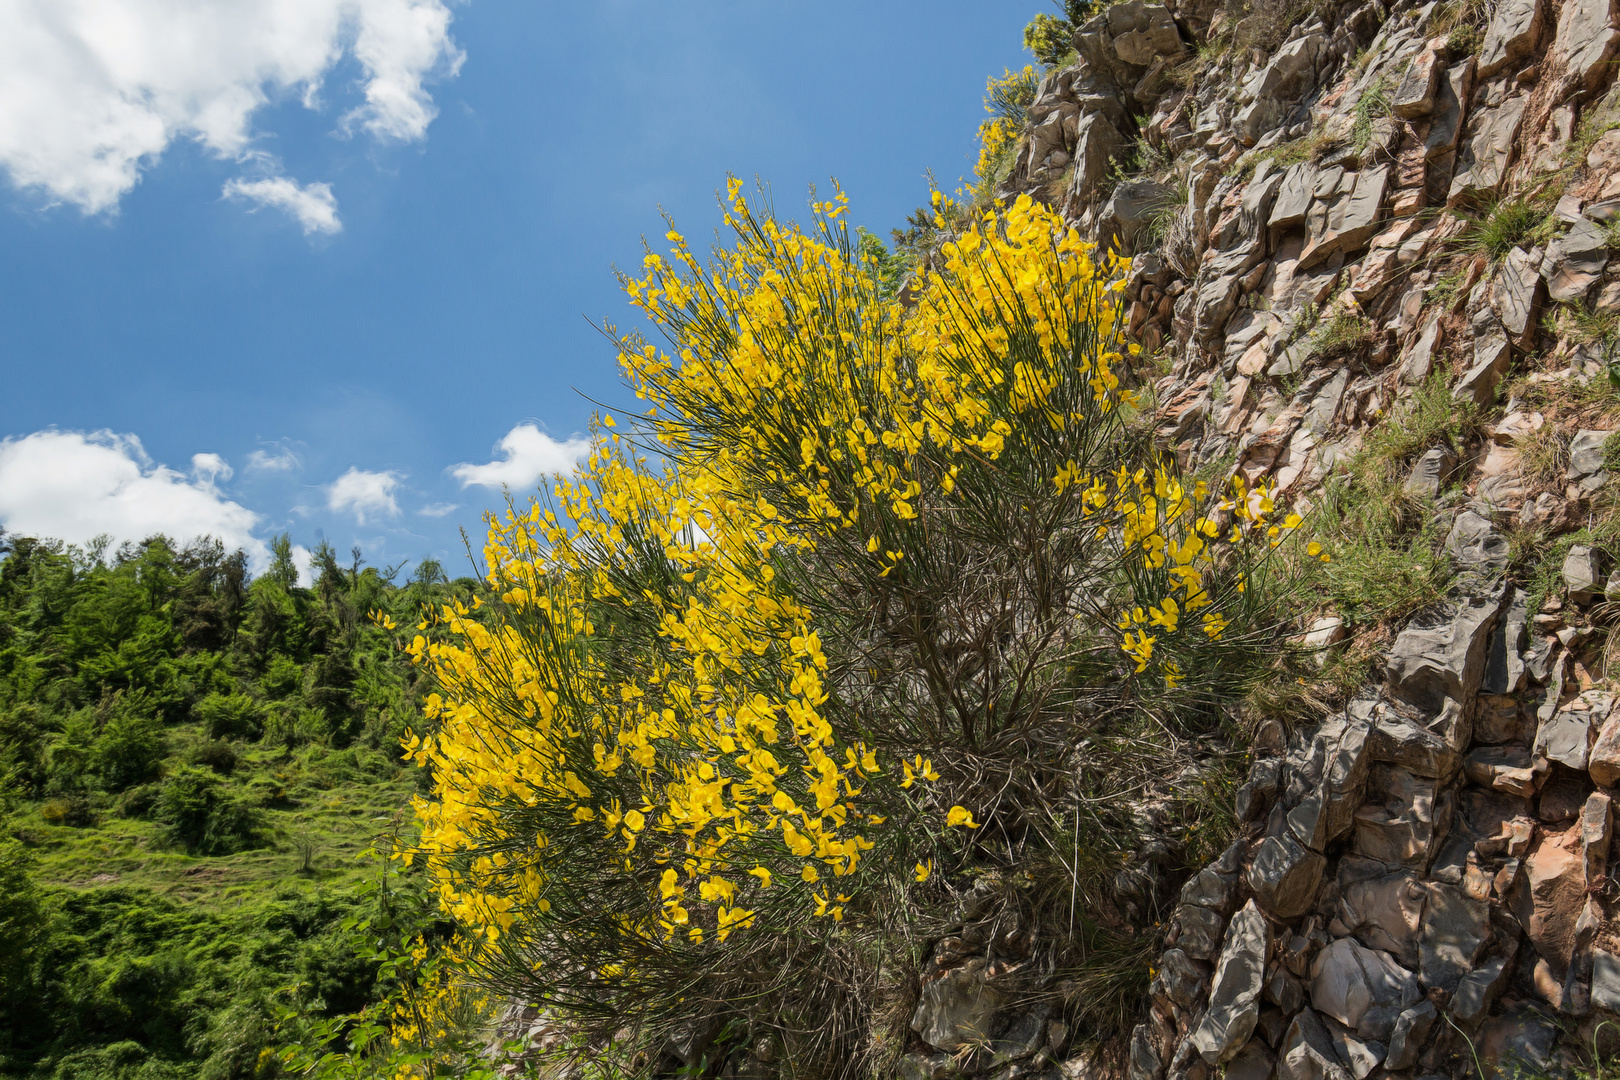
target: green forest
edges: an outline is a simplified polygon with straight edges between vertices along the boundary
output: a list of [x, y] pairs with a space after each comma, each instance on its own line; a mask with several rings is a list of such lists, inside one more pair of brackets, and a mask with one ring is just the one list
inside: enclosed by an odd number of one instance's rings
[[114, 549], [104, 543], [84, 550], [48, 540], [0, 535], [0, 892], [0, 1076], [64, 1080], [264, 1077], [280, 1072], [275, 1046], [329, 1017], [355, 1013], [387, 992], [391, 928], [421, 927], [424, 896], [373, 855], [374, 842], [409, 822], [411, 797], [429, 774], [399, 761], [399, 740], [419, 711], [425, 684], [384, 623], [415, 624], [424, 608], [472, 598], [475, 579], [449, 580], [435, 561], [423, 560], [409, 577], [316, 548], [310, 587], [301, 587], [289, 538], [277, 539], [268, 571], [250, 580], [244, 555], [205, 539], [182, 548], [161, 536]]

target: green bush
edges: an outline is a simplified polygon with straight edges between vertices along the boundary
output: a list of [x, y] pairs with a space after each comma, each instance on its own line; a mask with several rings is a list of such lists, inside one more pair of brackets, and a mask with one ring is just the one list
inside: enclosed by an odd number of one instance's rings
[[192, 764], [207, 768], [221, 775], [228, 775], [235, 771], [238, 763], [238, 756], [232, 744], [220, 739], [215, 739], [198, 745], [190, 755]]
[[300, 689], [303, 678], [303, 669], [296, 661], [285, 655], [277, 654], [272, 659], [259, 681], [261, 687], [267, 696], [275, 700], [286, 698]]
[[38, 706], [30, 703], [22, 703], [8, 710], [0, 711], [0, 789], [22, 797], [37, 796], [46, 783], [46, 753], [50, 732], [48, 723]]
[[263, 726], [262, 710], [252, 698], [243, 694], [231, 694], [211, 693], [198, 702], [192, 709], [192, 716], [202, 723], [210, 738], [237, 738], [256, 739], [262, 734]]
[[261, 814], [245, 802], [229, 793], [215, 772], [193, 766], [181, 766], [165, 783], [158, 800], [156, 817], [168, 824], [172, 839], [196, 855], [222, 855], [266, 845]]
[[103, 787], [110, 793], [157, 779], [167, 750], [162, 721], [138, 696], [124, 697], [112, 708], [95, 741], [92, 753], [94, 770]]

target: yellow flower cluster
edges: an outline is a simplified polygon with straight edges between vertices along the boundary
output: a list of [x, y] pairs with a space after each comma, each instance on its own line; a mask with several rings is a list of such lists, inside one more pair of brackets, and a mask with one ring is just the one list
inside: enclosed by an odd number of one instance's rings
[[[1261, 485], [1248, 490], [1241, 475], [1234, 476], [1228, 495], [1200, 514], [1208, 490], [1201, 480], [1189, 493], [1169, 469], [1161, 467], [1128, 472], [1122, 469], [1106, 479], [1061, 471], [1054, 480], [1059, 490], [1078, 485], [1088, 512], [1099, 507], [1115, 507], [1119, 515], [1118, 538], [1146, 595], [1161, 595], [1157, 603], [1134, 606], [1123, 611], [1117, 625], [1122, 634], [1120, 649], [1135, 663], [1135, 673], [1144, 672], [1153, 661], [1155, 646], [1181, 633], [1202, 633], [1204, 641], [1220, 641], [1231, 621], [1228, 615], [1217, 609], [1217, 591], [1212, 584], [1223, 564], [1229, 572], [1231, 591], [1241, 595], [1247, 586], [1243, 560], [1218, 561], [1217, 546], [1274, 548], [1303, 523], [1298, 514], [1290, 514], [1279, 524], [1270, 523], [1277, 508], [1274, 490]], [[1159, 665], [1167, 686], [1173, 689], [1186, 677], [1173, 657]]]
[[1006, 152], [1008, 145], [1015, 141], [1019, 133], [1018, 125], [1010, 118], [1002, 116], [983, 121], [978, 128], [979, 153], [974, 172], [981, 183], [989, 180], [999, 160]]

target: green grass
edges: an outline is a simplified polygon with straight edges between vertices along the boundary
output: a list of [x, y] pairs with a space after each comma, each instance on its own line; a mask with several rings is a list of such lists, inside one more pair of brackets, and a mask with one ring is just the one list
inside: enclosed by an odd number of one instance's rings
[[1370, 144], [1377, 120], [1389, 118], [1392, 114], [1391, 88], [1387, 78], [1379, 77], [1366, 89], [1356, 103], [1352, 131], [1352, 142], [1358, 153], [1365, 151]]
[[1463, 250], [1487, 255], [1493, 262], [1503, 258], [1516, 247], [1529, 247], [1552, 238], [1558, 222], [1543, 201], [1516, 198], [1498, 201], [1478, 216], [1471, 219], [1473, 227], [1459, 241]]
[[[257, 896], [265, 887], [289, 881], [305, 881], [341, 891], [359, 884], [369, 873], [361, 857], [392, 817], [407, 812], [416, 781], [415, 770], [400, 770], [372, 751], [363, 752], [364, 772], [352, 763], [357, 755], [307, 747], [290, 758], [275, 749], [253, 747], [243, 752], [227, 786], [242, 797], [259, 804], [271, 845], [221, 856], [193, 856], [169, 840], [163, 823], [119, 816], [114, 805], [98, 808], [99, 824], [83, 827], [50, 824], [40, 815], [46, 801], [23, 805], [11, 820], [11, 831], [32, 850], [37, 861], [36, 880], [48, 887], [84, 889], [118, 885], [145, 889], [168, 899], [209, 910], [228, 910]], [[313, 846], [310, 870], [304, 872], [300, 840]], [[186, 735], [202, 734], [189, 726], [172, 732], [176, 743], [186, 745]], [[172, 768], [183, 760], [178, 753], [167, 764]], [[282, 793], [264, 805], [268, 793]]]
[[1409, 493], [1404, 486], [1417, 457], [1435, 445], [1448, 445], [1460, 453], [1477, 432], [1480, 421], [1473, 409], [1452, 401], [1445, 373], [1436, 373], [1390, 418], [1370, 431], [1361, 450], [1338, 468], [1324, 486], [1321, 503], [1313, 515], [1312, 529], [1332, 560], [1320, 569], [1316, 586], [1324, 601], [1353, 627], [1394, 626], [1439, 600], [1453, 581], [1454, 571], [1431, 500]]

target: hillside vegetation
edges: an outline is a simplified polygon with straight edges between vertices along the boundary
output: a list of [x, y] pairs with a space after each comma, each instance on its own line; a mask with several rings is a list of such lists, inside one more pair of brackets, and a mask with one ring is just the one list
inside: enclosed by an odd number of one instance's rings
[[398, 761], [398, 741], [420, 706], [423, 680], [368, 612], [414, 621], [422, 606], [474, 594], [475, 582], [447, 583], [435, 563], [423, 563], [409, 583], [319, 549], [313, 587], [299, 587], [286, 537], [269, 572], [249, 582], [243, 557], [206, 541], [181, 549], [160, 537], [113, 552], [12, 536], [0, 540], [0, 764], [7, 821], [0, 859], [6, 903], [0, 921], [0, 1074], [20, 1078], [221, 1078], [263, 1075], [277, 1005], [315, 1018], [358, 1011], [378, 995], [378, 961], [356, 937], [354, 925], [401, 901], [379, 891], [372, 841], [405, 821], [421, 775]]

